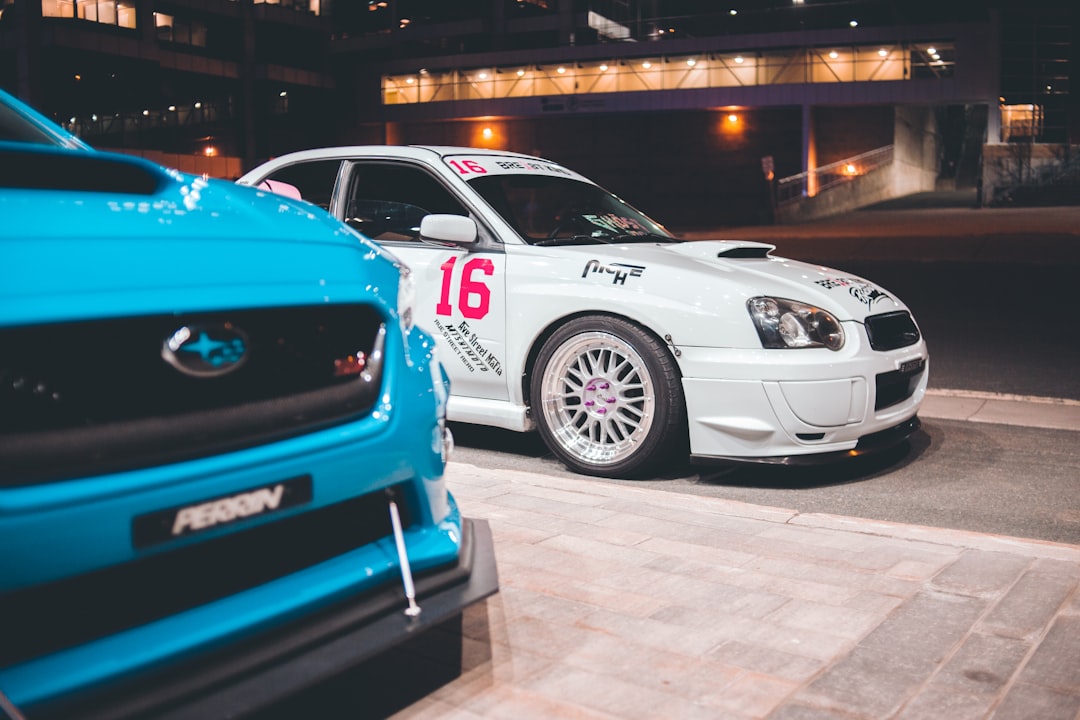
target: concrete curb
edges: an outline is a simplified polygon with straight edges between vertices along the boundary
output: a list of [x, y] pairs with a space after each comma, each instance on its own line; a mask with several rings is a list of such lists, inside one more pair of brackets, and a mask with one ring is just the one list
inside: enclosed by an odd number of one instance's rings
[[919, 412], [919, 417], [1075, 431], [1080, 431], [1080, 401], [1070, 399], [1009, 395], [976, 391], [941, 389], [929, 389]]

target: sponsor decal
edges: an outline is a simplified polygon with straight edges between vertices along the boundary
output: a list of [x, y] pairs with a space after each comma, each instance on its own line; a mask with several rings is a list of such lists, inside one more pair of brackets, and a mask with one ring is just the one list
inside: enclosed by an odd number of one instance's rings
[[469, 372], [494, 372], [496, 376], [501, 376], [503, 371], [500, 360], [483, 345], [476, 332], [470, 328], [466, 321], [461, 321], [458, 325], [444, 324], [439, 319], [435, 319], [434, 324], [450, 348]]
[[171, 508], [137, 517], [133, 524], [133, 536], [136, 547], [144, 547], [197, 533], [252, 517], [265, 515], [309, 502], [312, 498], [311, 476], [302, 476], [270, 485], [210, 499], [189, 505]]
[[538, 174], [551, 175], [583, 179], [580, 175], [555, 163], [531, 159], [502, 156], [456, 156], [446, 159], [446, 163], [459, 175], [468, 179], [475, 176], [490, 174], [498, 175], [505, 174]]
[[585, 278], [591, 273], [596, 274], [608, 274], [612, 275], [612, 285], [625, 285], [627, 277], [640, 277], [646, 268], [643, 266], [639, 266], [620, 263], [612, 263], [609, 265], [603, 265], [596, 259], [591, 259], [586, 264], [580, 277]]
[[598, 227], [617, 235], [648, 235], [648, 230], [636, 220], [611, 213], [603, 214], [582, 214], [581, 217], [590, 223]]
[[815, 281], [815, 283], [827, 289], [846, 288], [851, 296], [869, 308], [875, 303], [884, 299], [891, 299], [889, 295], [869, 283], [851, 278], [837, 277]]
[[514, 160], [496, 161], [496, 166], [503, 170], [515, 170], [541, 172], [567, 176], [573, 176], [570, 171], [557, 165], [546, 163], [541, 163], [532, 161]]

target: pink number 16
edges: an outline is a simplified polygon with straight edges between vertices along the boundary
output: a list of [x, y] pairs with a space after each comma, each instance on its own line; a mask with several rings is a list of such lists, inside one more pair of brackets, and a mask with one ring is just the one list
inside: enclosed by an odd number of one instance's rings
[[471, 173], [482, 174], [486, 174], [486, 169], [477, 162], [473, 160], [463, 160], [465, 161], [449, 160], [449, 164], [457, 170], [462, 175], [466, 175]]
[[[458, 306], [463, 316], [468, 319], [479, 320], [486, 316], [490, 309], [490, 288], [481, 280], [473, 280], [473, 273], [478, 270], [485, 275], [491, 276], [494, 272], [494, 266], [491, 260], [486, 258], [474, 258], [463, 264], [458, 299]], [[452, 256], [441, 265], [442, 277], [440, 300], [436, 308], [436, 314], [442, 316], [451, 316], [453, 308], [450, 303], [451, 282], [457, 256]]]

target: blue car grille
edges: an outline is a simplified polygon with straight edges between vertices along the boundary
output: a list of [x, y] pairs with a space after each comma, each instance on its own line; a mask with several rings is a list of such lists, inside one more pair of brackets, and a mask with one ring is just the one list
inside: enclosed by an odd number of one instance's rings
[[158, 620], [294, 573], [392, 534], [387, 503], [391, 494], [398, 503], [403, 528], [413, 523], [412, 499], [404, 485], [388, 489], [185, 547], [158, 552], [132, 562], [0, 596], [0, 668]]
[[[351, 304], [153, 316], [0, 329], [0, 486], [25, 485], [153, 466], [255, 446], [361, 417], [368, 412], [380, 394], [383, 318], [373, 305]], [[224, 329], [233, 355], [209, 377], [189, 374], [166, 360], [165, 342], [183, 328]]]

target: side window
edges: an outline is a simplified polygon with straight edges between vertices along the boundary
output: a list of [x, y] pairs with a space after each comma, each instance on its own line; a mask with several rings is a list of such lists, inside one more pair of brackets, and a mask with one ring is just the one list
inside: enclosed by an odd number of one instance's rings
[[318, 160], [290, 165], [280, 169], [267, 178], [270, 182], [268, 189], [275, 190], [273, 183], [285, 183], [294, 187], [299, 191], [301, 198], [328, 210], [329, 209], [340, 164], [340, 160]]
[[420, 221], [428, 214], [454, 214], [467, 216], [468, 212], [454, 196], [435, 178], [423, 169], [401, 164], [379, 163], [355, 163], [350, 181], [344, 218], [345, 222], [371, 239], [383, 241], [410, 241], [419, 239]]

